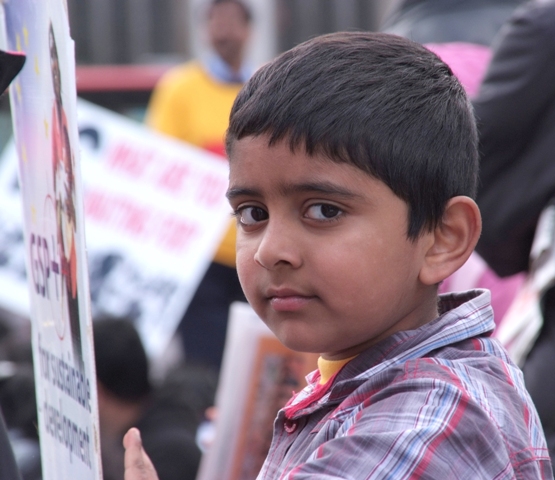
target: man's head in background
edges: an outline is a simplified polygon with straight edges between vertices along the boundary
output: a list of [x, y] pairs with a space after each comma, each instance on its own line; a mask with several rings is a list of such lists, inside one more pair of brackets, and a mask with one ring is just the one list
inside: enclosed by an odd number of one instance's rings
[[208, 9], [207, 20], [207, 29], [209, 41], [211, 46], [214, 50], [233, 70], [238, 71], [241, 67], [244, 57], [245, 49], [250, 38], [252, 14], [250, 9], [243, 1], [237, 0], [212, 0]]
[[144, 402], [148, 399], [152, 389], [149, 379], [149, 366], [147, 356], [143, 345], [138, 333], [130, 320], [122, 318], [104, 318], [93, 321], [96, 372], [98, 387], [100, 424], [105, 433], [118, 434], [120, 430], [127, 427], [126, 423], [132, 423], [138, 418], [144, 407]]

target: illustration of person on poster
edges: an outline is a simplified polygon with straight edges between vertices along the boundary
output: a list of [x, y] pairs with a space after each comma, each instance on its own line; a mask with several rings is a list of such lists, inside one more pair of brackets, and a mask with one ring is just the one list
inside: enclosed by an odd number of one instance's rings
[[[76, 226], [75, 199], [74, 157], [72, 153], [69, 137], [67, 120], [62, 100], [62, 88], [58, 54], [54, 30], [51, 22], [49, 28], [49, 42], [53, 89], [55, 97], [52, 109], [52, 165], [57, 231], [57, 244], [61, 266], [62, 276], [62, 297], [67, 303], [67, 314], [69, 321], [75, 365], [81, 367], [83, 361], [79, 317], [79, 305], [77, 283]], [[62, 305], [63, 312], [66, 305]]]

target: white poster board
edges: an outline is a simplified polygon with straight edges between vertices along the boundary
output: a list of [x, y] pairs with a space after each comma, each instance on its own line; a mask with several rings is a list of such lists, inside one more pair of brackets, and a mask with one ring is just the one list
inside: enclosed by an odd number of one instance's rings
[[[150, 356], [157, 357], [163, 353], [171, 339], [231, 220], [231, 210], [225, 197], [228, 181], [228, 163], [223, 158], [152, 131], [134, 121], [79, 99], [77, 107], [84, 195], [85, 220], [93, 316], [103, 314], [127, 317], [134, 321]], [[7, 252], [5, 260], [0, 253], [0, 305], [22, 315], [27, 312], [22, 271], [22, 246], [18, 232], [17, 203], [19, 198], [16, 175], [15, 149], [13, 145], [6, 148], [0, 162], [0, 250]]]
[[[78, 105], [78, 112], [85, 183], [85, 209], [91, 273], [93, 304], [95, 311], [130, 316], [134, 318], [148, 353], [155, 358], [164, 351], [207, 269], [222, 238], [231, 222], [231, 210], [225, 196], [228, 184], [229, 167], [226, 159], [155, 132], [135, 122], [81, 100]], [[107, 275], [106, 259], [111, 265]]]
[[27, 63], [11, 87], [10, 94], [12, 116], [18, 154], [24, 228], [23, 233], [32, 325], [32, 338], [43, 478], [47, 480], [102, 479], [94, 357], [92, 338], [88, 276], [85, 249], [76, 111], [74, 44], [70, 37], [66, 6], [62, 0], [18, 0], [4, 3], [7, 38], [9, 49], [26, 52]]
[[255, 480], [268, 453], [273, 432], [273, 423], [278, 412], [291, 397], [292, 391], [299, 391], [306, 386], [305, 376], [317, 368], [317, 354], [292, 351], [284, 346], [256, 314], [248, 303], [236, 302], [231, 307], [222, 368], [216, 396], [217, 415], [214, 441], [203, 456], [197, 480]]

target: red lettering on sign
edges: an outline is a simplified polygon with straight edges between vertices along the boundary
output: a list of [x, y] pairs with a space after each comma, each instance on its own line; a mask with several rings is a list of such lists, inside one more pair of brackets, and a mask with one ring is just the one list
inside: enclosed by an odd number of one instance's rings
[[85, 215], [98, 221], [105, 220], [108, 215], [109, 211], [109, 205], [103, 193], [96, 191], [88, 191], [84, 198], [84, 205]]
[[169, 163], [162, 171], [157, 181], [157, 186], [172, 193], [175, 193], [181, 191], [190, 173], [190, 169], [189, 165], [181, 163]]
[[148, 208], [133, 203], [125, 199], [120, 199], [118, 207], [122, 213], [122, 221], [121, 228], [128, 233], [135, 235], [143, 235], [149, 232], [147, 226], [151, 213]]
[[119, 143], [114, 146], [108, 153], [107, 158], [107, 165], [115, 170], [121, 171], [133, 178], [138, 178], [145, 175], [153, 159], [157, 153], [151, 150], [138, 149], [129, 144]]
[[201, 177], [198, 187], [196, 197], [199, 202], [208, 207], [213, 207], [222, 202], [225, 196], [225, 192], [227, 188], [228, 182], [227, 180], [221, 177], [207, 173]]
[[167, 218], [162, 222], [158, 237], [158, 241], [162, 247], [175, 252], [185, 249], [190, 241], [197, 233], [197, 225], [186, 220], [177, 218]]
[[88, 218], [104, 224], [113, 226], [118, 230], [134, 236], [149, 234], [148, 228], [148, 224], [153, 213], [149, 208], [136, 204], [128, 199], [98, 191], [89, 191], [85, 197], [85, 214]]

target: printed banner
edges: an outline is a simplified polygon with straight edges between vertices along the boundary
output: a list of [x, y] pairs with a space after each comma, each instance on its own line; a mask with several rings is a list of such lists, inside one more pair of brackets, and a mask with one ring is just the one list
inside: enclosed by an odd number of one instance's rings
[[24, 228], [23, 234], [32, 326], [32, 337], [43, 476], [45, 480], [102, 479], [93, 345], [92, 341], [88, 275], [85, 249], [76, 111], [74, 44], [70, 37], [66, 7], [62, 0], [18, 0], [4, 3], [7, 38], [9, 49], [26, 52], [26, 65], [11, 87], [10, 96], [19, 167]]
[[156, 357], [164, 352], [214, 255], [217, 248], [231, 221], [231, 210], [225, 196], [228, 184], [228, 162], [221, 157], [152, 131], [141, 124], [81, 100], [78, 104], [79, 129], [81, 141], [83, 173], [85, 181], [85, 210], [93, 308], [93, 314], [102, 313], [126, 316], [134, 320], [150, 357]]

